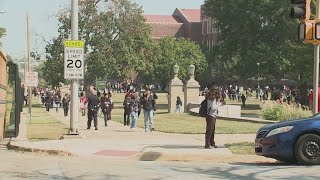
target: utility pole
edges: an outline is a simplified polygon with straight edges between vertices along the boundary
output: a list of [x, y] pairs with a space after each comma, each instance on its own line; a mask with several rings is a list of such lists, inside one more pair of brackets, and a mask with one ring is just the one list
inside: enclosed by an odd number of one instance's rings
[[[31, 66], [30, 48], [30, 33], [29, 20], [29, 16], [27, 12], [27, 39], [28, 55], [28, 72], [31, 72], [32, 71]], [[32, 94], [31, 89], [32, 89], [30, 85], [29, 90], [29, 108], [30, 122], [31, 125], [31, 115], [32, 99]]]
[[[314, 47], [314, 64], [313, 83], [313, 113], [314, 115], [318, 113], [318, 101], [319, 81], [319, 48], [319, 44], [315, 44]], [[319, 0], [317, 0], [316, 3], [316, 20], [319, 20], [320, 18], [319, 7], [320, 9], [320, 4]]]
[[[69, 134], [71, 135], [75, 135], [79, 134], [77, 124], [78, 126], [79, 101], [78, 98], [78, 80], [72, 80], [71, 83], [71, 99], [70, 118], [70, 125]], [[71, 39], [74, 40], [78, 40], [78, 0], [71, 0]]]

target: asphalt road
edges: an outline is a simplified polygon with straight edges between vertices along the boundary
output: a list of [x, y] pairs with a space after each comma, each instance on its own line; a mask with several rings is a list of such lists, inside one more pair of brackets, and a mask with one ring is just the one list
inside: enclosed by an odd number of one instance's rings
[[276, 163], [254, 164], [225, 164], [185, 162], [171, 162], [124, 160], [98, 156], [94, 157], [56, 157], [15, 152], [6, 150], [3, 147], [0, 151], [0, 178], [5, 180], [22, 179], [62, 179], [70, 179], [121, 179], [184, 179], [263, 179], [320, 179], [320, 166], [309, 166], [289, 165]]

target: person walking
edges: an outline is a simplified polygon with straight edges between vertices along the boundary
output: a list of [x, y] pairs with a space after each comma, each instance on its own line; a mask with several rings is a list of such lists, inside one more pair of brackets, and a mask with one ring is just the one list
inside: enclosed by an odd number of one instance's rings
[[132, 104], [131, 122], [131, 127], [129, 128], [134, 129], [136, 128], [136, 126], [138, 118], [138, 114], [140, 109], [140, 105], [141, 107], [140, 102], [139, 95], [135, 93], [133, 97]]
[[89, 129], [91, 128], [92, 120], [94, 120], [95, 131], [96, 130], [98, 130], [98, 124], [97, 117], [99, 106], [100, 101], [95, 90], [91, 90], [91, 94], [88, 98], [88, 116], [87, 129]]
[[242, 106], [245, 107], [246, 97], [243, 92], [241, 96]]
[[217, 148], [217, 147], [214, 140], [215, 130], [216, 118], [218, 114], [218, 109], [221, 104], [220, 99], [221, 101], [221, 94], [218, 87], [214, 85], [212, 85], [209, 90], [209, 91], [206, 96], [207, 102], [207, 108], [206, 125], [205, 144], [205, 148], [207, 149], [211, 149], [212, 147]]
[[85, 116], [85, 112], [87, 104], [87, 99], [84, 95], [84, 93], [81, 93], [80, 96], [81, 96], [80, 101], [80, 107], [82, 115], [83, 116]]
[[129, 94], [125, 96], [125, 99], [123, 103], [124, 111], [124, 126], [129, 126], [130, 124], [130, 116], [132, 112], [132, 108], [133, 102], [131, 98], [131, 94]]
[[107, 127], [107, 121], [110, 120], [110, 115], [112, 108], [112, 102], [110, 98], [109, 99], [109, 94], [108, 94], [104, 92], [103, 95], [103, 97], [101, 97], [100, 104], [102, 112], [104, 116], [105, 127], [106, 125]]
[[156, 111], [156, 102], [154, 98], [154, 96], [152, 96], [149, 89], [147, 87], [146, 91], [141, 99], [141, 103], [143, 107], [144, 113], [144, 126], [145, 132], [149, 131], [153, 131], [154, 129], [154, 123], [153, 119], [154, 115], [154, 111]]
[[69, 107], [70, 99], [68, 95], [69, 94], [65, 94], [64, 98], [63, 96], [62, 104], [63, 102], [64, 116], [67, 117], [68, 115]]
[[176, 108], [175, 113], [179, 112], [180, 113], [181, 112], [182, 102], [180, 97], [178, 95], [177, 97], [176, 104]]
[[50, 110], [50, 96], [49, 92], [46, 92], [45, 103], [46, 111], [49, 112]]
[[56, 112], [58, 113], [61, 102], [61, 97], [60, 93], [56, 93], [54, 101], [55, 101], [56, 108]]

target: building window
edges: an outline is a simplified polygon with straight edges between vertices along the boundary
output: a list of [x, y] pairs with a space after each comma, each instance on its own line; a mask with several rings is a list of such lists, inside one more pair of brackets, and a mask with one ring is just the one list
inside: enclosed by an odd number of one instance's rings
[[210, 34], [211, 33], [211, 29], [212, 23], [211, 22], [211, 18], [208, 18], [207, 32], [207, 34]]
[[202, 26], [202, 34], [205, 35], [207, 34], [207, 20], [204, 20]]

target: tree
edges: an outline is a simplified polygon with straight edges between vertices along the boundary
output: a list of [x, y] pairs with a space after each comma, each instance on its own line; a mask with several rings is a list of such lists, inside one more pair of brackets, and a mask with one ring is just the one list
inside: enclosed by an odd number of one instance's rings
[[[1, 27], [0, 28], [0, 39], [4, 37], [6, 34], [6, 29]], [[2, 44], [0, 41], [0, 46], [2, 46]]]
[[[123, 80], [127, 78], [132, 71], [143, 72], [144, 67], [144, 50], [148, 44], [150, 31], [148, 25], [144, 23], [144, 19], [142, 15], [142, 8], [129, 0], [114, 0], [110, 1], [94, 0], [88, 0], [86, 1], [81, 1], [79, 7], [79, 38], [85, 41], [86, 46], [85, 49], [86, 54], [85, 63], [86, 70], [85, 77], [85, 82], [92, 83], [98, 78], [103, 78], [107, 76], [109, 78], [116, 78]], [[61, 61], [63, 50], [61, 42], [66, 39], [69, 39], [71, 35], [70, 10], [64, 9], [59, 14], [59, 37], [55, 40], [53, 44], [48, 45], [46, 49], [50, 59], [51, 57], [51, 62], [46, 65], [61, 68]], [[47, 74], [54, 74], [54, 71], [47, 67]], [[63, 81], [62, 77], [56, 77]], [[60, 46], [60, 48], [55, 46]]]
[[58, 86], [60, 82], [64, 83], [65, 82], [63, 70], [64, 68], [63, 43], [63, 39], [60, 35], [60, 37], [54, 39], [52, 44], [48, 44], [46, 47], [46, 54], [47, 52], [46, 59], [48, 59], [44, 62], [44, 66], [40, 67], [41, 75], [43, 76], [39, 76], [46, 80], [46, 82], [52, 86]]
[[[298, 74], [302, 72], [309, 72], [313, 62], [308, 53], [310, 53], [312, 48], [297, 41], [297, 28], [298, 24], [296, 20], [289, 19], [290, 6], [290, 1], [276, 1], [262, 0], [246, 1], [242, 0], [234, 1], [212, 0], [205, 0], [205, 12], [216, 21], [216, 28], [220, 30], [219, 41], [219, 45], [216, 47], [211, 55], [211, 64], [218, 62], [223, 62], [222, 66], [229, 75], [235, 75], [241, 78], [248, 78], [256, 76], [258, 73], [269, 79], [281, 79], [284, 74]], [[259, 69], [257, 63], [261, 63]]]
[[192, 64], [196, 66], [196, 70], [195, 71], [196, 77], [206, 68], [207, 64], [205, 59], [205, 55], [202, 52], [200, 46], [189, 40], [183, 38], [179, 39], [176, 39], [172, 37], [164, 37], [166, 38], [161, 38], [159, 43], [154, 50], [157, 52], [152, 63], [153, 63], [151, 70], [154, 82], [166, 84], [173, 78], [173, 71], [172, 69], [175, 64], [179, 65], [179, 77], [184, 81], [188, 80], [189, 76], [188, 75], [188, 66]]

